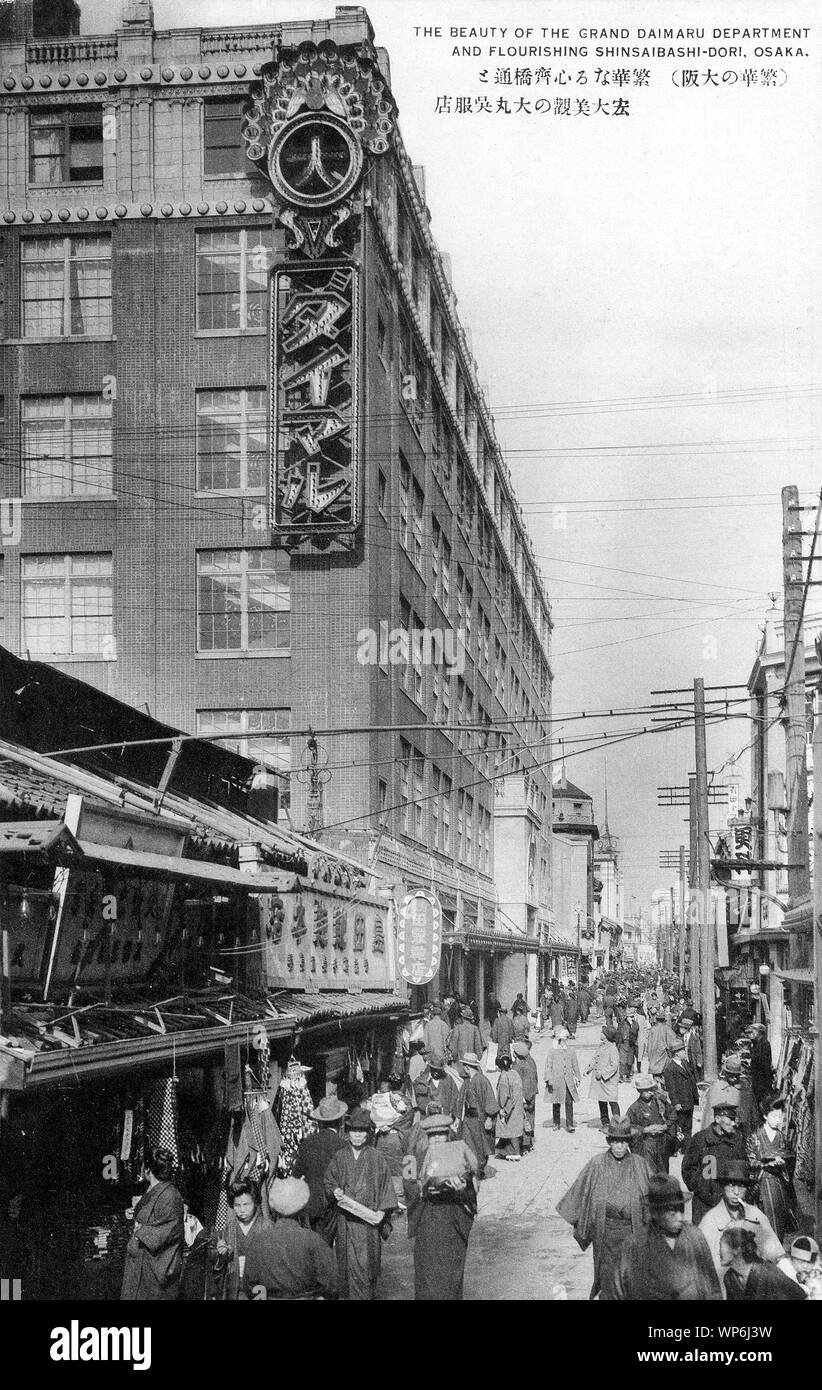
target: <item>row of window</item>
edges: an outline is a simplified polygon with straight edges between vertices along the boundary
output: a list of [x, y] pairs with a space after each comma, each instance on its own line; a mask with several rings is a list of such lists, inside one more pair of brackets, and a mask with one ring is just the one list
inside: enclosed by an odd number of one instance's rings
[[[454, 617], [457, 628], [465, 634], [466, 649], [477, 661], [479, 668], [490, 682], [490, 620], [481, 605], [477, 604], [477, 626], [473, 625], [474, 590], [462, 567], [456, 566], [456, 584], [452, 589], [452, 557], [451, 544], [436, 516], [432, 516], [430, 545], [431, 593], [446, 618]], [[493, 551], [493, 588], [496, 604], [542, 699], [547, 701], [549, 694], [548, 668], [537, 633], [532, 628], [523, 605], [510, 579], [508, 563], [500, 547], [496, 544]], [[426, 549], [424, 523], [425, 495], [401, 451], [399, 461], [399, 502], [398, 535], [400, 544], [419, 573], [423, 576]], [[378, 505], [387, 521], [389, 513], [387, 477], [380, 471], [378, 489]]]
[[[102, 104], [82, 104], [69, 106], [39, 106], [29, 112], [29, 182], [38, 186], [102, 183], [104, 179], [103, 143], [105, 135], [112, 140], [116, 132], [116, 114], [112, 107], [105, 114]], [[241, 174], [250, 178], [258, 175], [258, 170], [247, 158], [241, 127], [243, 98], [219, 97], [203, 100], [203, 175], [216, 178]]]
[[[21, 495], [31, 497], [65, 497], [110, 494], [114, 491], [113, 460], [113, 403], [108, 397], [86, 393], [69, 395], [23, 396], [20, 401]], [[204, 390], [195, 392], [196, 440], [196, 488], [201, 492], [263, 494], [267, 468], [267, 391], [263, 388]]]
[[[489, 811], [475, 803], [474, 797], [464, 789], [457, 789], [455, 802], [453, 780], [405, 740], [400, 740], [399, 782], [400, 786], [400, 826], [404, 834], [485, 873], [491, 873], [492, 818]], [[381, 785], [381, 797], [387, 794], [387, 783]], [[452, 820], [454, 805], [457, 812]]]
[[[274, 549], [200, 550], [196, 556], [196, 598], [197, 650], [204, 653], [279, 654], [290, 649], [291, 590], [288, 555]], [[111, 553], [26, 555], [21, 557], [21, 646], [33, 657], [51, 660], [73, 657], [110, 659], [114, 655], [113, 558]]]
[[[112, 333], [111, 234], [22, 237], [20, 243], [21, 334], [23, 338], [102, 337]], [[239, 228], [195, 233], [196, 291], [196, 328], [202, 332], [255, 331], [264, 329], [268, 274], [273, 258], [273, 234], [270, 228]]]

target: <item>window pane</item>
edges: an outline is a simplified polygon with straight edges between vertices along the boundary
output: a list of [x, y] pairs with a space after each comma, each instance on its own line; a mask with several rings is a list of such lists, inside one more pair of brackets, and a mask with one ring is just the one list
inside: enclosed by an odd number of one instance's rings
[[64, 314], [64, 238], [28, 238], [21, 242], [21, 288], [23, 337], [56, 337], [62, 335]]
[[84, 238], [74, 237], [69, 239], [70, 334], [97, 336], [111, 333], [111, 242], [106, 238]]
[[240, 295], [241, 269], [240, 232], [209, 232], [197, 234], [197, 319], [199, 329], [241, 328], [241, 299]]

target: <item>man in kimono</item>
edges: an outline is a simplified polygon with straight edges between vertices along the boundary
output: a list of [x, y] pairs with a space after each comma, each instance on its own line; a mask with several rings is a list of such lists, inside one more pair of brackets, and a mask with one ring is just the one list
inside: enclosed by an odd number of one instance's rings
[[671, 1044], [676, 1041], [677, 1036], [666, 1020], [665, 1012], [659, 1010], [656, 1015], [655, 1021], [649, 1030], [647, 1049], [649, 1064], [649, 1072], [659, 1081], [670, 1057], [669, 1049]]
[[148, 1189], [134, 1210], [134, 1230], [126, 1248], [126, 1258], [120, 1300], [168, 1301], [177, 1299], [183, 1267], [184, 1221], [184, 1204], [181, 1195], [171, 1180], [174, 1168], [174, 1155], [165, 1147], [152, 1148], [147, 1165]]
[[239, 1298], [254, 1300], [310, 1300], [335, 1298], [338, 1287], [338, 1273], [333, 1253], [319, 1235], [302, 1225], [297, 1216], [307, 1208], [311, 1191], [305, 1179], [291, 1177], [273, 1181], [269, 1191], [269, 1205], [277, 1220], [259, 1226], [249, 1240]]
[[583, 1024], [587, 1022], [591, 1006], [591, 992], [587, 985], [582, 985], [578, 993], [579, 1016], [580, 1020]]
[[590, 1298], [613, 1299], [616, 1269], [622, 1247], [629, 1237], [639, 1238], [644, 1229], [644, 1211], [652, 1174], [646, 1159], [630, 1152], [631, 1126], [627, 1119], [613, 1118], [607, 1131], [608, 1151], [597, 1155], [588, 1162], [557, 1206], [558, 1214], [573, 1227], [574, 1238], [583, 1251], [593, 1244], [594, 1277]]
[[436, 1002], [432, 1007], [430, 1018], [426, 1020], [423, 1027], [424, 1037], [424, 1050], [427, 1057], [434, 1053], [445, 1055], [450, 1031], [449, 1025], [442, 1016], [442, 1006]]
[[512, 1022], [505, 1007], [501, 1006], [496, 1019], [491, 1029], [490, 1040], [498, 1045], [498, 1049], [510, 1048], [514, 1036]]
[[498, 1113], [499, 1107], [493, 1088], [481, 1068], [480, 1060], [476, 1053], [467, 1053], [463, 1056], [462, 1064], [467, 1073], [467, 1080], [462, 1090], [462, 1137], [473, 1151], [478, 1162], [478, 1178], [483, 1179], [488, 1159], [493, 1149], [493, 1119]]
[[460, 1062], [466, 1052], [471, 1052], [481, 1055], [483, 1050], [483, 1044], [480, 1032], [474, 1020], [473, 1012], [469, 1006], [463, 1005], [460, 1011], [461, 1017], [460, 1021], [450, 1033], [447, 1042], [447, 1047], [453, 1061]]
[[639, 1093], [637, 1100], [627, 1109], [626, 1116], [634, 1130], [633, 1151], [645, 1157], [654, 1172], [667, 1175], [670, 1155], [677, 1149], [677, 1128], [676, 1113], [673, 1106], [660, 1092], [654, 1077], [649, 1074], [639, 1074], [634, 1082]]
[[574, 1038], [575, 1036], [580, 1010], [579, 1000], [573, 985], [570, 985], [565, 1001], [565, 1015], [564, 1024], [570, 1038]]
[[471, 1230], [477, 1210], [476, 1183], [478, 1177], [476, 1156], [471, 1146], [451, 1135], [447, 1115], [429, 1115], [421, 1123], [428, 1140], [428, 1147], [418, 1171], [404, 1183], [408, 1215], [408, 1235], [414, 1242], [415, 1299], [423, 1301], [460, 1301], [463, 1296], [464, 1269]]
[[[368, 1111], [359, 1107], [346, 1118], [347, 1144], [332, 1156], [325, 1177], [325, 1190], [328, 1201], [337, 1203], [335, 1244], [339, 1279], [340, 1297], [352, 1301], [374, 1301], [381, 1264], [381, 1243], [390, 1233], [390, 1215], [399, 1205], [386, 1159], [368, 1143], [372, 1122]], [[343, 1196], [359, 1203], [374, 1220], [348, 1212], [338, 1204]]]
[[461, 1088], [452, 1075], [446, 1072], [444, 1055], [435, 1052], [430, 1055], [428, 1067], [420, 1074], [414, 1086], [414, 1106], [424, 1118], [428, 1105], [434, 1102], [440, 1106], [443, 1112], [451, 1115], [452, 1119], [456, 1119], [459, 1113]]
[[531, 1053], [531, 1041], [527, 1038], [513, 1043], [513, 1066], [520, 1076], [522, 1082], [523, 1096], [523, 1153], [533, 1150], [535, 1139], [535, 1113], [536, 1099], [539, 1089], [539, 1075]]
[[612, 1301], [720, 1301], [722, 1292], [707, 1242], [701, 1232], [684, 1220], [684, 1193], [677, 1179], [663, 1174], [653, 1174], [650, 1179], [648, 1197], [649, 1226], [625, 1241], [619, 1254], [611, 1292], [601, 1296]]
[[707, 1129], [711, 1123], [718, 1101], [732, 1091], [738, 1096], [737, 1105], [738, 1121], [746, 1139], [754, 1133], [760, 1122], [759, 1111], [754, 1099], [750, 1081], [743, 1073], [741, 1056], [732, 1053], [724, 1059], [719, 1077], [710, 1086], [705, 1099], [702, 1114], [702, 1128]]
[[720, 1170], [722, 1193], [721, 1200], [703, 1216], [699, 1228], [708, 1243], [718, 1278], [722, 1280], [723, 1272], [720, 1256], [721, 1237], [732, 1223], [744, 1221], [755, 1234], [760, 1258], [777, 1263], [786, 1272], [791, 1273], [790, 1261], [763, 1210], [747, 1200], [752, 1175], [747, 1160], [726, 1160]]

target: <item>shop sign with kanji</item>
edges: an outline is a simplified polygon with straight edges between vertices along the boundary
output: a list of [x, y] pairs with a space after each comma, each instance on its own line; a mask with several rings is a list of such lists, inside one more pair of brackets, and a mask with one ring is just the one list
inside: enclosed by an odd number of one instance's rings
[[441, 952], [442, 932], [441, 908], [436, 895], [424, 889], [405, 895], [400, 908], [398, 935], [398, 965], [401, 976], [412, 985], [422, 985], [430, 981], [438, 972]]

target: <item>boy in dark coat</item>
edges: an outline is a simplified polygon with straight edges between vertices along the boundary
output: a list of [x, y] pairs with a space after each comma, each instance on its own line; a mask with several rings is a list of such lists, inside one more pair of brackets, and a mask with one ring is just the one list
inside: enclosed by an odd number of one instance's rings
[[670, 1059], [663, 1070], [662, 1079], [669, 1098], [676, 1111], [677, 1117], [677, 1127], [683, 1137], [681, 1142], [687, 1143], [692, 1134], [694, 1110], [699, 1101], [699, 1094], [695, 1075], [687, 1057], [685, 1040], [681, 1037], [670, 1045]]
[[723, 1186], [719, 1176], [727, 1159], [745, 1160], [745, 1134], [737, 1124], [737, 1106], [739, 1093], [730, 1091], [714, 1109], [714, 1119], [708, 1127], [696, 1133], [685, 1146], [682, 1164], [682, 1179], [693, 1194], [691, 1220], [697, 1226], [702, 1218], [723, 1197]]

